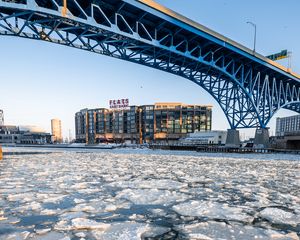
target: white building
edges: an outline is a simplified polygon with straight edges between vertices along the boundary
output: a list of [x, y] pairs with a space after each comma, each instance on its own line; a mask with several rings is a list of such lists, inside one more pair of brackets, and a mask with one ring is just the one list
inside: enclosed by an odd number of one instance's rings
[[227, 131], [201, 131], [197, 132], [189, 134], [188, 135], [187, 137], [180, 140], [180, 143], [188, 145], [224, 145], [226, 142], [227, 135]]

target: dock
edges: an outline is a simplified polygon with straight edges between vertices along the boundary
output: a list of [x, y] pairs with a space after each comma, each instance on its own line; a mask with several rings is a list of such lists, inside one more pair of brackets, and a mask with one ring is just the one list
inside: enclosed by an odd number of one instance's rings
[[255, 148], [237, 147], [217, 146], [197, 145], [175, 144], [151, 144], [149, 145], [150, 149], [172, 150], [185, 151], [193, 151], [209, 153], [227, 153], [248, 154], [273, 154], [277, 153], [286, 154], [300, 154], [300, 149], [298, 150], [281, 149], [267, 148]]

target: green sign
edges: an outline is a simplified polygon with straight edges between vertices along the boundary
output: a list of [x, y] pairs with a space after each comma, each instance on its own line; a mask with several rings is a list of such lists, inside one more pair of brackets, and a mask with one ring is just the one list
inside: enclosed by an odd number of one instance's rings
[[287, 50], [283, 50], [279, 53], [277, 53], [272, 55], [266, 56], [268, 58], [274, 61], [280, 60], [281, 59], [288, 58], [288, 52]]

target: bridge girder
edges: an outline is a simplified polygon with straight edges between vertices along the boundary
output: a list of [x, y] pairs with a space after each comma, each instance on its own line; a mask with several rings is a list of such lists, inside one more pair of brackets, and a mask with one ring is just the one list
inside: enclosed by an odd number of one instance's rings
[[[279, 109], [283, 108], [295, 111], [300, 113], [300, 82], [286, 75], [278, 73], [251, 61], [229, 50], [226, 45], [216, 44], [210, 40], [204, 41], [202, 37], [195, 35], [191, 37], [187, 37], [184, 29], [172, 28], [168, 19], [163, 19], [159, 25], [151, 26], [151, 21], [145, 17], [151, 13], [141, 11], [138, 17], [123, 10], [136, 1], [132, 0], [115, 1], [116, 10], [112, 9], [109, 13], [105, 1], [99, 0], [89, 4], [76, 0], [69, 1], [66, 17], [62, 15], [63, 10], [62, 1], [54, 0], [49, 1], [35, 0], [0, 0], [0, 35], [13, 36], [46, 41], [80, 49], [140, 64], [174, 74], [190, 80], [203, 88], [218, 102], [225, 114], [232, 129], [260, 127], [265, 128], [270, 120]], [[70, 6], [70, 2], [75, 4]]]

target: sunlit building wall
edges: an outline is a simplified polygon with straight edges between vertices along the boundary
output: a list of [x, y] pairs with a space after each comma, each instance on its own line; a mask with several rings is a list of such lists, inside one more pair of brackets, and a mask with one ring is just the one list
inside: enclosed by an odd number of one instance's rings
[[52, 118], [51, 123], [52, 139], [54, 143], [62, 143], [63, 141], [62, 135], [62, 131], [61, 120], [57, 119], [53, 119]]
[[127, 109], [115, 110], [111, 110], [102, 108], [96, 109], [84, 109], [76, 113], [75, 116], [76, 141], [79, 142], [92, 144], [104, 142], [128, 142], [132, 143], [167, 142], [177, 141], [188, 134], [198, 131], [207, 131], [211, 130], [211, 123], [212, 107], [200, 105], [188, 105], [180, 103], [157, 103], [153, 105], [131, 106]]

